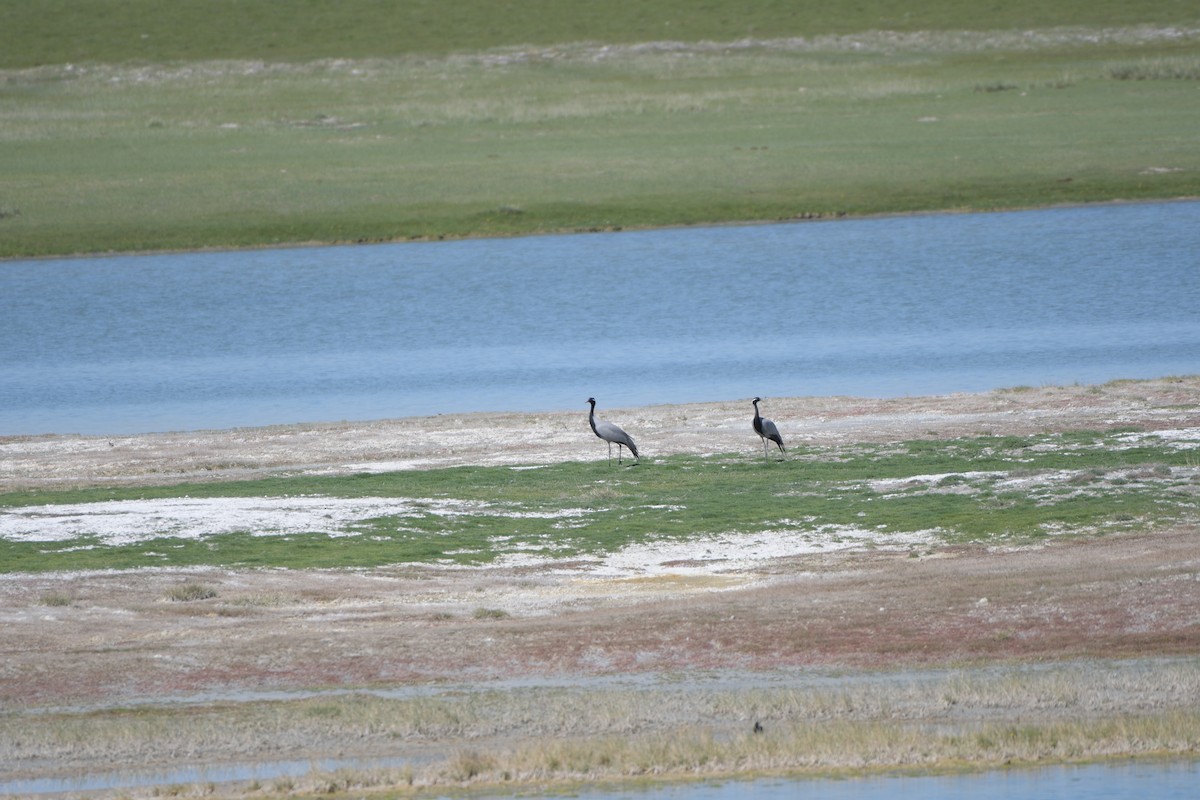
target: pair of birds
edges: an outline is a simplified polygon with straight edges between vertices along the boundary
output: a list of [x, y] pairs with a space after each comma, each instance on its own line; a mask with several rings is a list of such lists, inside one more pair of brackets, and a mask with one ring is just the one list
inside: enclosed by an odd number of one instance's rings
[[[622, 448], [628, 448], [636, 461], [640, 463], [638, 449], [633, 439], [620, 427], [605, 420], [598, 420], [595, 415], [596, 402], [594, 398], [587, 398], [590, 405], [589, 423], [595, 435], [608, 443], [609, 460], [611, 464], [611, 447], [614, 442], [618, 445], [618, 463], [621, 464]], [[760, 416], [758, 405], [762, 398], [756, 396], [752, 401], [755, 413], [752, 422], [753, 429], [761, 437], [764, 448], [764, 459], [768, 458], [769, 442], [773, 442], [778, 446], [781, 453], [786, 452], [782, 438], [775, 423], [769, 419]]]

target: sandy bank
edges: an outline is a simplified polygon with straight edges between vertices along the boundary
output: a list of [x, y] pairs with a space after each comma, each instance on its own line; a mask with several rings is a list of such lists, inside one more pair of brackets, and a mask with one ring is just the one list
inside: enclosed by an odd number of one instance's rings
[[[578, 411], [538, 413], [482, 413], [360, 422], [313, 423], [283, 426], [106, 437], [63, 435], [0, 437], [0, 491], [108, 484], [159, 484], [207, 480], [234, 480], [301, 472], [347, 473], [469, 465], [535, 464], [607, 458], [607, 449], [588, 429], [585, 404]], [[888, 399], [844, 397], [767, 398], [763, 413], [777, 421], [788, 443], [814, 446], [987, 434], [1001, 435], [1125, 426], [1156, 430], [1200, 425], [1200, 376], [1144, 381], [1121, 381], [1099, 386], [1019, 388], [986, 393]], [[603, 415], [631, 432], [648, 460], [675, 454], [752, 451], [760, 442], [750, 429], [752, 410], [748, 398], [710, 403], [603, 409]]]

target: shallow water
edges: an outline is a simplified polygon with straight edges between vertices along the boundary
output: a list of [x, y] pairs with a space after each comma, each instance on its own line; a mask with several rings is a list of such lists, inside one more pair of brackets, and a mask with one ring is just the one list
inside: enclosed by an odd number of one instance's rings
[[766, 396], [845, 394], [895, 396], [1193, 373], [1200, 361], [1200, 201], [981, 214], [942, 215], [451, 242], [0, 262], [0, 435], [48, 432], [108, 434], [478, 411], [580, 409], [593, 394], [606, 407]]
[[[1200, 763], [1192, 761], [1148, 762], [1132, 761], [1107, 764], [1004, 770], [976, 774], [920, 777], [879, 777], [838, 779], [781, 779], [673, 784], [655, 788], [583, 790], [570, 796], [583, 800], [735, 800], [748, 797], [757, 800], [791, 800], [800, 796], [828, 800], [958, 800], [967, 796], [975, 800], [1065, 800], [1072, 797], [1093, 800], [1190, 800], [1195, 796]], [[318, 759], [223, 765], [218, 767], [185, 767], [135, 773], [115, 772], [75, 779], [44, 779], [0, 781], [0, 794], [23, 795], [96, 791], [135, 787], [257, 781], [265, 784], [281, 778], [299, 778], [314, 773], [395, 768], [420, 765], [410, 759]], [[563, 796], [542, 794], [521, 791], [520, 797]], [[494, 796], [512, 797], [512, 793]]]
[[715, 784], [674, 786], [651, 791], [583, 792], [576, 796], [581, 800], [733, 800], [746, 797], [758, 800], [792, 800], [798, 797], [819, 798], [823, 800], [953, 800], [1065, 800], [1069, 798], [1088, 798], [1092, 800], [1181, 800], [1195, 797], [1200, 765], [1195, 762], [1148, 763], [1129, 762], [1075, 767], [1055, 767], [1033, 770], [1006, 770], [979, 774], [930, 777], [884, 777], [838, 780], [797, 780], [775, 779]]

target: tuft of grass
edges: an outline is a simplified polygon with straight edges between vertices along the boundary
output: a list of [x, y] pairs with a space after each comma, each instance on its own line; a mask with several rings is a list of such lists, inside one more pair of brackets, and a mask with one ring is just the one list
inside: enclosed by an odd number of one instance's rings
[[1108, 76], [1115, 80], [1124, 81], [1189, 81], [1200, 80], [1200, 56], [1175, 56], [1143, 59], [1138, 61], [1117, 64], [1108, 68]]
[[492, 773], [496, 768], [496, 759], [491, 756], [474, 749], [458, 751], [448, 762], [445, 767], [445, 776], [454, 782], [468, 782]]
[[215, 598], [218, 593], [213, 587], [194, 582], [189, 582], [168, 588], [165, 598], [173, 602], [190, 602]]
[[506, 619], [510, 617], [509, 613], [501, 609], [481, 608], [477, 608], [473, 613], [472, 617], [478, 620], [499, 619]]
[[67, 607], [73, 605], [73, 600], [68, 596], [64, 594], [56, 592], [51, 592], [41, 596], [39, 602], [43, 605], [49, 607]]
[[993, 82], [976, 86], [974, 90], [977, 92], [993, 93], [998, 92], [1013, 91], [1021, 88], [1015, 84], [1004, 82]]

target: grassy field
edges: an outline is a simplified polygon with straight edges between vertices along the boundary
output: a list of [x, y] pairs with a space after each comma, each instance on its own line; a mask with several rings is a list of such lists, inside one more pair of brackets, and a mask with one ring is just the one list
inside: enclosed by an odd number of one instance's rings
[[20, 493], [0, 496], [0, 505], [10, 509], [30, 507], [40, 525], [49, 517], [101, 519], [115, 511], [107, 502], [184, 498], [197, 503], [207, 498], [319, 498], [324, 513], [333, 513], [339, 498], [403, 498], [409, 503], [386, 513], [363, 511], [334, 531], [221, 530], [208, 535], [173, 536], [170, 524], [115, 543], [101, 534], [84, 532], [54, 540], [0, 539], [0, 564], [9, 572], [166, 566], [354, 568], [401, 564], [487, 565], [512, 556], [557, 560], [602, 557], [635, 545], [659, 547], [716, 536], [797, 533], [825, 541], [862, 540], [893, 544], [890, 537], [919, 534], [924, 538], [907, 540], [914, 553], [930, 546], [963, 542], [1028, 542], [1063, 533], [1083, 534], [1146, 529], [1195, 521], [1196, 456], [1151, 437], [1120, 431], [913, 441], [887, 445], [794, 449], [786, 462], [765, 462], [748, 456], [672, 457], [615, 472], [603, 463], [561, 463], [536, 468], [468, 467], [347, 476], [306, 477], [139, 488]]
[[600, 3], [437, 4], [318, 3], [284, 14], [276, 3], [66, 3], [59, 14], [43, 5], [0, 3], [0, 257], [315, 242], [379, 241], [835, 216], [940, 209], [992, 209], [1061, 203], [1200, 196], [1200, 15], [1186, 3], [921, 4], [869, 3], [831, 13], [816, 4], [711, 4], [700, 11], [673, 1], [628, 6], [614, 13]]
[[1013, 0], [1004, 4], [942, 0], [920, 3], [880, 0], [834, 5], [816, 0], [765, 0], [749, 4], [721, 0], [700, 4], [683, 0], [651, 0], [641, 3], [613, 3], [600, 0], [519, 0], [499, 5], [489, 0], [408, 0], [398, 3], [363, 0], [149, 0], [45, 0], [36, 4], [2, 0], [0, 4], [0, 68], [20, 68], [70, 62], [145, 63], [223, 59], [303, 62], [323, 58], [388, 58], [405, 55], [480, 51], [505, 46], [542, 46], [584, 41], [626, 44], [659, 40], [688, 42], [848, 34], [871, 30], [913, 31], [1026, 29], [1086, 25], [1104, 27], [1194, 25], [1200, 18], [1189, 0], [1147, 0], [1135, 4], [1106, 0]]

